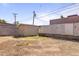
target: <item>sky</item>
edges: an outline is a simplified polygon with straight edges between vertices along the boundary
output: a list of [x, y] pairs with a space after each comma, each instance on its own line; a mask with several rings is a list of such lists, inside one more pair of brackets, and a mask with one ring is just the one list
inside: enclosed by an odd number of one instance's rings
[[0, 3], [0, 17], [1, 19], [5, 19], [8, 23], [14, 23], [14, 18], [13, 13], [17, 13], [17, 15], [16, 20], [20, 22], [18, 23], [31, 24], [32, 24], [33, 19], [32, 21], [33, 17], [33, 11], [35, 11], [36, 15], [35, 21], [35, 25], [48, 25], [50, 20], [53, 19], [60, 18], [61, 15], [66, 16], [74, 14], [78, 14], [79, 13], [78, 9], [79, 11], [79, 6], [78, 8], [79, 4], [65, 3]]

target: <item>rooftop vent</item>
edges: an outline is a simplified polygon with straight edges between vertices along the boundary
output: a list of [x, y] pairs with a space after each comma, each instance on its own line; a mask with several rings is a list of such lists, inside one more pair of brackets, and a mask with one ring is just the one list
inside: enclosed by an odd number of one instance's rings
[[62, 16], [61, 14], [61, 18], [65, 18]]

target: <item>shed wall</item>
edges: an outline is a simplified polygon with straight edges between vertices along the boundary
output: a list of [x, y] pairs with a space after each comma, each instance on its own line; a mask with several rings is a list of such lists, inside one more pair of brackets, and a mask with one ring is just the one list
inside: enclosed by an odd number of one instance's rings
[[39, 33], [43, 33], [52, 34], [62, 34], [60, 35], [64, 34], [64, 24], [53, 24], [53, 25], [41, 26], [39, 32]]
[[27, 25], [23, 25], [25, 26], [19, 26], [18, 29], [20, 35], [23, 36], [36, 35], [38, 35], [38, 31], [39, 27], [35, 26]]
[[64, 33], [65, 27], [64, 29], [64, 24], [55, 24], [56, 28], [55, 29], [55, 34], [58, 34], [63, 35]]
[[50, 31], [50, 26], [49, 25], [45, 26], [47, 25], [43, 26], [40, 26], [39, 31], [39, 33], [48, 33], [49, 35]]
[[[39, 33], [42, 33], [53, 34], [66, 35], [74, 35], [74, 29], [76, 31], [74, 28], [73, 23], [68, 23], [64, 24], [56, 24], [45, 26], [41, 26], [40, 29]], [[77, 24], [76, 25], [78, 28]], [[75, 35], [77, 35], [76, 33]], [[78, 33], [78, 32], [77, 31], [77, 33]]]
[[74, 35], [73, 30], [74, 30], [73, 23], [69, 23], [67, 24], [68, 23], [64, 24], [65, 26], [65, 31], [64, 35]]
[[79, 23], [74, 23], [74, 36], [79, 36]]

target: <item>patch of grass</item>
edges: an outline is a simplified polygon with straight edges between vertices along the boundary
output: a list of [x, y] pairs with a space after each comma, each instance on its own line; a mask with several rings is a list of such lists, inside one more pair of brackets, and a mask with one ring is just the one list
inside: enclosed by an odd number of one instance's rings
[[31, 37], [25, 37], [20, 39], [27, 40], [46, 40], [48, 38], [46, 37], [38, 36], [35, 36]]
[[32, 46], [32, 44], [30, 43], [19, 43], [21, 44], [16, 44], [16, 46]]

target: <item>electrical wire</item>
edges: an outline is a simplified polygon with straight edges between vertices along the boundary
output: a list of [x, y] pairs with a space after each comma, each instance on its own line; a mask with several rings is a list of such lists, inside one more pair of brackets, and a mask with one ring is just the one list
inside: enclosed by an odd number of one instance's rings
[[71, 5], [63, 6], [63, 7], [58, 9], [54, 11], [49, 11], [51, 12], [43, 16], [39, 16], [38, 18], [42, 18], [50, 15], [53, 14], [60, 12], [67, 9], [66, 7], [69, 7], [74, 5], [76, 4], [69, 4]]

